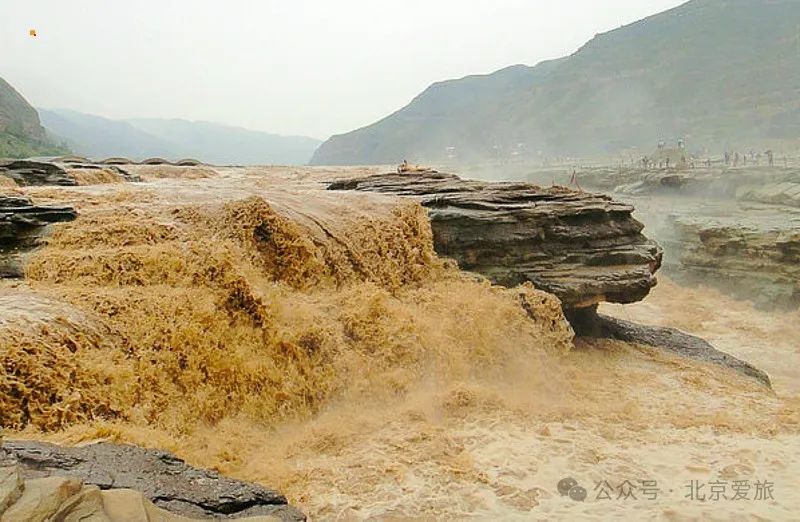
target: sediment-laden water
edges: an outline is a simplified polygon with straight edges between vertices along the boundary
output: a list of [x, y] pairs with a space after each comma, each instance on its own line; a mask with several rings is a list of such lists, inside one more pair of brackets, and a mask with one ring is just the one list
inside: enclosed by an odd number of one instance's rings
[[[709, 290], [683, 288], [665, 281], [644, 303], [605, 310], [621, 317], [684, 328], [769, 371], [775, 383], [775, 392], [729, 370], [679, 358], [651, 348], [609, 341], [575, 341], [555, 299], [528, 286], [505, 290], [461, 271], [435, 256], [425, 212], [416, 204], [374, 195], [325, 192], [319, 180], [354, 174], [353, 170], [295, 169], [228, 169], [220, 171], [141, 167], [146, 183], [25, 189], [38, 203], [71, 202], [81, 211], [78, 220], [57, 226], [47, 245], [30, 258], [24, 282], [0, 284], [0, 398], [0, 421], [16, 436], [77, 443], [105, 438], [172, 450], [189, 462], [277, 488], [314, 519], [404, 518], [557, 519], [789, 519], [798, 511], [799, 427], [797, 315], [766, 314]], [[559, 495], [556, 484], [570, 476], [588, 491], [583, 503]], [[702, 483], [706, 502], [685, 497]], [[728, 498], [710, 500], [712, 480]], [[733, 500], [735, 484], [741, 495], [746, 480], [749, 499]]]

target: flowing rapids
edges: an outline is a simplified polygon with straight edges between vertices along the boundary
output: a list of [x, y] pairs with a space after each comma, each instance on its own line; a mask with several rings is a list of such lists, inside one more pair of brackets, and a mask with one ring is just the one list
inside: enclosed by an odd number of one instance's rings
[[[505, 290], [459, 270], [433, 253], [430, 228], [423, 209], [414, 203], [375, 195], [325, 192], [320, 181], [355, 173], [355, 169], [230, 169], [141, 167], [145, 183], [25, 189], [37, 203], [73, 203], [81, 214], [75, 222], [57, 225], [45, 246], [30, 257], [24, 281], [0, 284], [0, 422], [13, 436], [76, 444], [101, 439], [165, 448], [192, 463], [279, 489], [313, 519], [414, 518], [545, 519], [789, 519], [800, 510], [798, 380], [797, 315], [767, 315], [703, 289], [688, 290], [666, 282], [645, 303], [605, 310], [622, 317], [678, 327], [705, 336], [721, 348], [756, 363], [773, 375], [776, 394], [726, 369], [677, 358], [650, 348], [611, 341], [575, 340], [555, 298], [528, 286]], [[774, 500], [699, 502], [684, 498], [689, 481], [772, 481]], [[596, 483], [626, 481], [657, 481], [658, 498], [597, 500]], [[557, 481], [573, 476], [590, 494], [583, 503], [558, 495]]]

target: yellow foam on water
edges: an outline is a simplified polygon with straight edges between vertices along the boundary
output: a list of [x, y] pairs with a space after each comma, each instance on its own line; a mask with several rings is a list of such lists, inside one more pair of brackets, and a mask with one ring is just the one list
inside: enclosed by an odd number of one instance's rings
[[[568, 350], [571, 334], [555, 298], [526, 287], [515, 290], [500, 289], [468, 277], [436, 258], [425, 213], [417, 204], [400, 203], [384, 217], [364, 219], [353, 226], [345, 241], [316, 235], [276, 212], [262, 198], [252, 197], [219, 205], [179, 207], [155, 216], [108, 209], [84, 213], [77, 221], [61, 225], [29, 263], [25, 275], [37, 291], [81, 309], [119, 337], [113, 344], [91, 339], [76, 339], [72, 350], [56, 350], [61, 338], [46, 332], [28, 339], [37, 349], [21, 349], [18, 336], [5, 336], [9, 357], [42, 364], [45, 352], [50, 365], [72, 367], [71, 371], [32, 383], [27, 376], [27, 402], [46, 408], [48, 388], [70, 386], [83, 397], [102, 395], [100, 382], [125, 391], [101, 408], [62, 400], [66, 415], [15, 417], [3, 423], [18, 428], [29, 423], [44, 429], [62, 428], [77, 420], [108, 417], [157, 425], [177, 434], [239, 412], [269, 425], [291, 416], [314, 413], [332, 397], [345, 392], [403, 394], [435, 366], [437, 374], [466, 375], [500, 369], [519, 351], [538, 354]], [[108, 352], [108, 368], [89, 363], [99, 351]], [[521, 304], [542, 313], [533, 319]]]

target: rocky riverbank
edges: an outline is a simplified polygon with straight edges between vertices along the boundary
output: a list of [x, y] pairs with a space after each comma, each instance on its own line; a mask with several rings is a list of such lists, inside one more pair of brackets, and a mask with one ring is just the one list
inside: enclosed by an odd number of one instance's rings
[[[647, 171], [631, 168], [594, 168], [582, 170], [577, 176], [583, 188], [606, 192], [636, 208], [635, 216], [647, 225], [646, 232], [665, 249], [664, 272], [674, 279], [691, 284], [699, 283], [709, 284], [739, 299], [747, 300], [767, 309], [793, 309], [800, 306], [800, 274], [797, 269], [800, 249], [800, 169], [793, 167], [750, 166], [734, 168], [717, 167], [667, 171], [663, 170]], [[549, 171], [529, 175], [535, 179], [543, 179], [554, 174]], [[569, 176], [566, 172], [558, 172], [558, 180]]]

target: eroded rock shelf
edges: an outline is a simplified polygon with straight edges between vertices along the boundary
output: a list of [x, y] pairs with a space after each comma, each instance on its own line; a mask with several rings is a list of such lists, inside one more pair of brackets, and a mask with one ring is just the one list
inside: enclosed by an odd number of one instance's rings
[[632, 217], [633, 207], [613, 200], [608, 196], [575, 191], [560, 187], [543, 188], [529, 183], [491, 183], [463, 180], [451, 174], [425, 173], [421, 174], [390, 174], [338, 181], [328, 187], [332, 190], [356, 190], [413, 197], [429, 210], [437, 254], [455, 259], [461, 268], [484, 275], [497, 284], [511, 287], [529, 280], [538, 288], [559, 296], [565, 308], [584, 308], [601, 302], [630, 303], [642, 300], [656, 283], [654, 275], [661, 263], [662, 249], [642, 234], [643, 225]]

